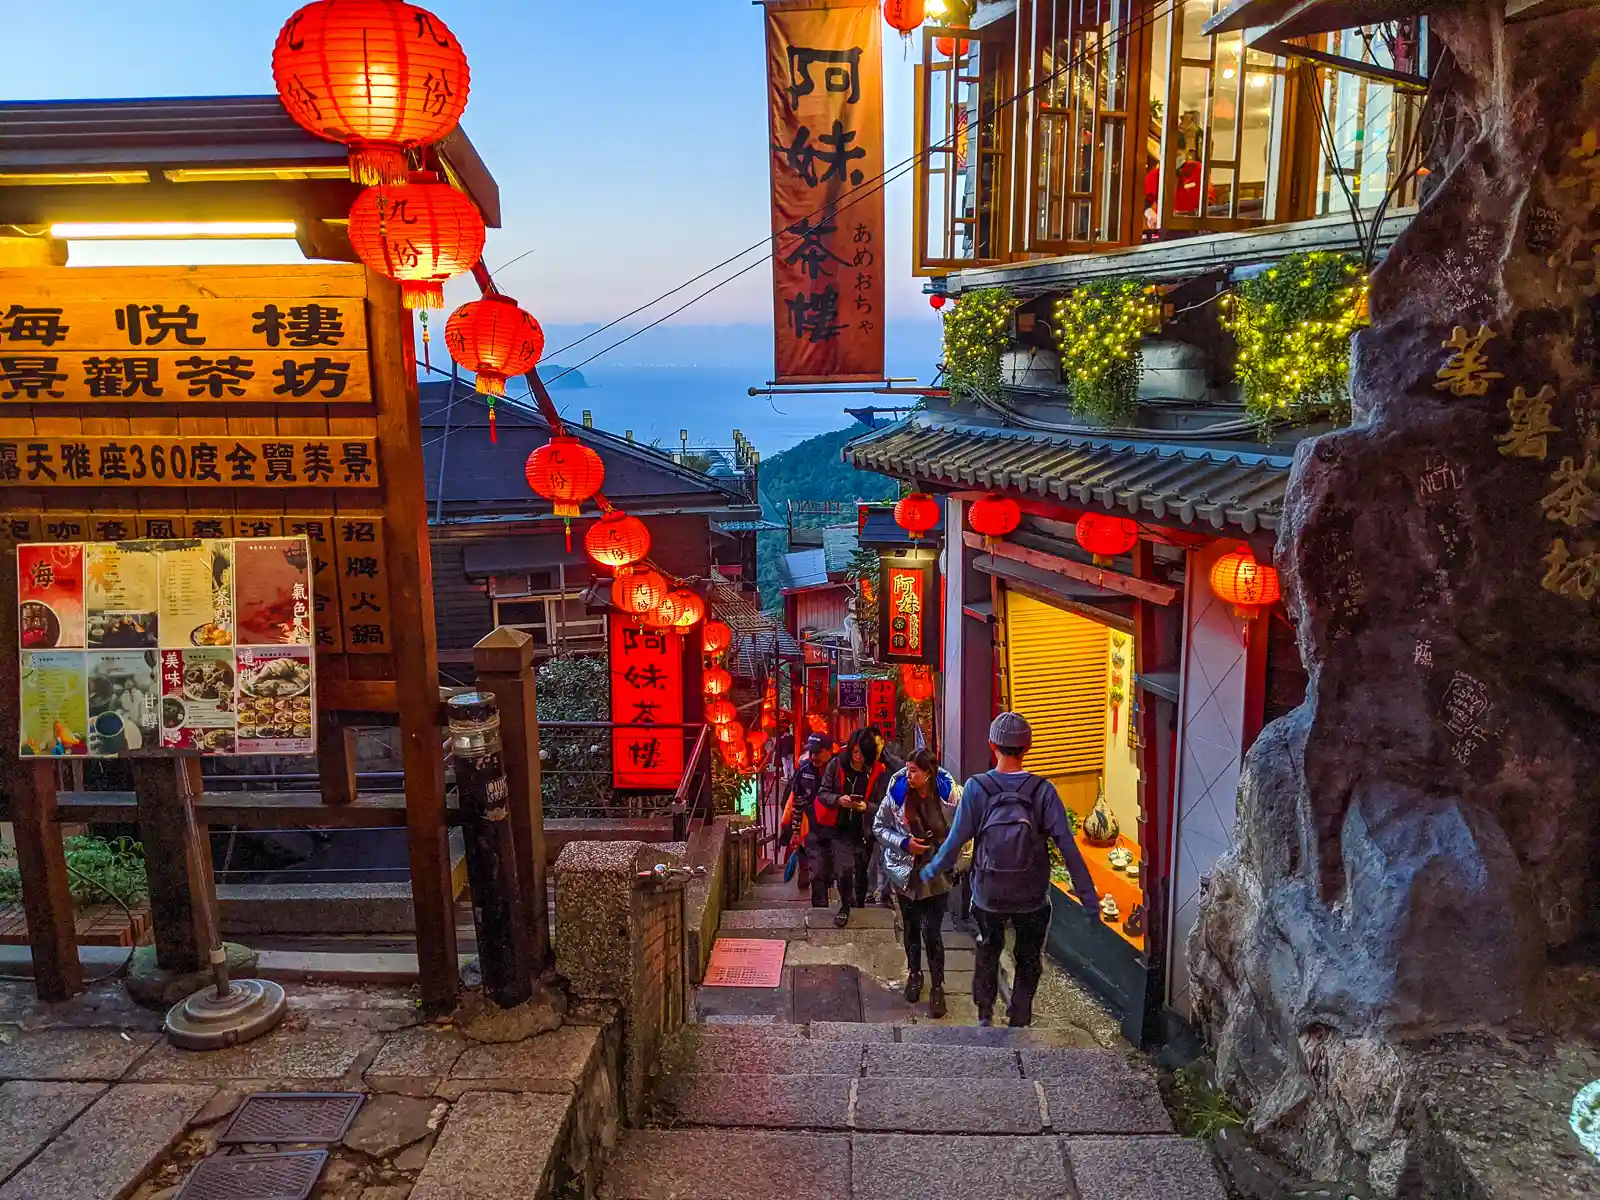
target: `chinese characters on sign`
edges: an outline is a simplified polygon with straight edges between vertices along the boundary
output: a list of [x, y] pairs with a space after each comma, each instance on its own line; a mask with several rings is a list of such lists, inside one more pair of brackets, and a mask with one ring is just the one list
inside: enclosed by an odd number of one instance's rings
[[896, 737], [897, 714], [895, 685], [893, 680], [875, 680], [868, 681], [867, 723], [878, 727], [888, 738]]
[[831, 8], [810, 0], [776, 0], [766, 6], [774, 256], [776, 381], [872, 380], [884, 377], [884, 238], [881, 25], [877, 4], [840, 0]]
[[52, 437], [0, 439], [0, 487], [155, 487], [302, 487], [377, 488], [379, 479], [374, 438], [294, 437], [228, 437]]
[[831, 668], [827, 665], [813, 665], [805, 667], [804, 676], [806, 714], [818, 714], [825, 717], [831, 717], [833, 706], [831, 702]]
[[334, 518], [334, 580], [322, 585], [325, 591], [335, 588], [340, 599], [345, 652], [355, 654], [389, 653], [392, 649], [389, 585], [383, 521], [376, 517], [341, 514]]
[[614, 786], [619, 789], [672, 790], [678, 786], [684, 769], [683, 720], [683, 643], [681, 635], [643, 628], [620, 617], [610, 622], [609, 646]]
[[881, 593], [879, 601], [879, 643], [881, 660], [887, 663], [937, 666], [939, 657], [939, 602], [936, 564], [930, 561], [884, 554], [881, 558]]

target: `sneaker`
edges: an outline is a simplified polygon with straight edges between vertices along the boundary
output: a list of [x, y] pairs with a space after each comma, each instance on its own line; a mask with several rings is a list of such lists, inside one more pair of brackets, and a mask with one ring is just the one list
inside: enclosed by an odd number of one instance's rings
[[943, 987], [936, 983], [931, 989], [929, 1000], [929, 1016], [934, 1019], [940, 1019], [946, 1016], [947, 1009]]
[[845, 928], [849, 922], [850, 914], [850, 910], [846, 908], [839, 911], [835, 914], [833, 923], [836, 928]]
[[904, 996], [907, 1003], [915, 1003], [921, 1000], [923, 988], [923, 974], [919, 971], [912, 971], [908, 975], [904, 990]]

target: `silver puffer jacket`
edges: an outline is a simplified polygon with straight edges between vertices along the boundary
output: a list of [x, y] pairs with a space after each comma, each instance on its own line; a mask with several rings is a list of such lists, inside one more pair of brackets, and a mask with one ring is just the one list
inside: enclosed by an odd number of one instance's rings
[[[874, 835], [881, 846], [884, 871], [896, 892], [915, 900], [945, 893], [953, 886], [952, 876], [945, 875], [928, 884], [923, 884], [916, 874], [917, 865], [912, 854], [904, 847], [911, 834], [904, 812], [904, 804], [909, 785], [905, 769], [901, 768], [891, 780], [874, 820]], [[953, 823], [954, 814], [960, 798], [961, 788], [947, 772], [940, 767], [936, 783], [947, 823]]]

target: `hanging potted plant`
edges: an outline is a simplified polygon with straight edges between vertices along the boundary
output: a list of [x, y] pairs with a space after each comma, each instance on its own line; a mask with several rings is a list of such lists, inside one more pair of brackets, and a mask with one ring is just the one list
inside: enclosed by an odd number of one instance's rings
[[979, 401], [998, 400], [1002, 386], [1001, 361], [1008, 343], [1011, 317], [1021, 302], [999, 288], [985, 288], [961, 294], [957, 304], [945, 311], [943, 343], [945, 384], [953, 398]]
[[1141, 341], [1160, 327], [1161, 305], [1154, 287], [1136, 279], [1090, 282], [1055, 302], [1053, 323], [1063, 376], [1071, 394], [1073, 410], [1103, 425], [1122, 425], [1130, 421], [1136, 411], [1139, 387], [1143, 373]]

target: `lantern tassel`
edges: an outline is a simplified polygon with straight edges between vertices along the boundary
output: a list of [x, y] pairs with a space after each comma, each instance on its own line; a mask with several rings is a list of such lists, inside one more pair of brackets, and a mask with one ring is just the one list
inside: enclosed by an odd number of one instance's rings
[[570, 555], [572, 548], [572, 525], [570, 517], [564, 520], [565, 536], [565, 550]]
[[431, 371], [430, 346], [431, 337], [428, 325], [428, 319], [426, 309], [419, 314], [422, 331], [423, 360], [425, 369]]
[[350, 171], [356, 182], [366, 186], [406, 183], [409, 175], [409, 167], [403, 152], [397, 147], [352, 140], [348, 145]]
[[442, 309], [444, 305], [443, 283], [439, 281], [421, 281], [407, 280], [402, 282], [402, 303], [405, 308], [413, 310]]
[[492, 397], [489, 403], [488, 419], [490, 440], [492, 444], [497, 444], [497, 415]]
[[503, 377], [480, 371], [475, 377], [475, 389], [478, 393], [494, 397], [506, 395], [505, 381]]

